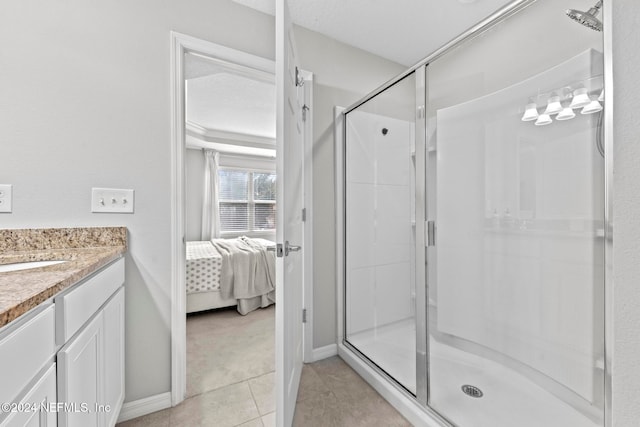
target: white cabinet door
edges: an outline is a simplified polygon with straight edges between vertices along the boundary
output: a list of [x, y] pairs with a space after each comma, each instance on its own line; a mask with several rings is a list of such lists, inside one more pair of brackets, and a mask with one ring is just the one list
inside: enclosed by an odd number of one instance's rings
[[58, 424], [63, 427], [103, 427], [104, 418], [102, 413], [96, 411], [96, 403], [104, 401], [103, 391], [104, 379], [103, 337], [104, 329], [102, 310], [84, 328], [79, 335], [69, 342], [58, 352], [58, 401], [66, 404], [65, 408], [58, 413]]
[[114, 426], [117, 420], [124, 398], [124, 296], [124, 288], [121, 288], [103, 310], [104, 320], [104, 341], [105, 385], [105, 398], [104, 403], [110, 407], [104, 413], [106, 417], [106, 426]]
[[[54, 427], [57, 425], [56, 418], [56, 412], [53, 407], [56, 401], [56, 365], [52, 364], [45, 372], [18, 405], [21, 411], [11, 413], [7, 419], [0, 423], [1, 427]], [[25, 410], [27, 404], [31, 409]]]

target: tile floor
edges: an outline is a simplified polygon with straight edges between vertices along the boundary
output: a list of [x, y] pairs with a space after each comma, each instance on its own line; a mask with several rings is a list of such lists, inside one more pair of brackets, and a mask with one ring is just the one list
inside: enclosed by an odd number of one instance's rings
[[[223, 426], [264, 427], [275, 426], [274, 362], [274, 306], [241, 316], [234, 310], [221, 310], [188, 316], [187, 324], [187, 399], [178, 406], [118, 424], [118, 427], [174, 427]], [[339, 358], [334, 357], [304, 366], [301, 379], [293, 425], [297, 427], [332, 426], [411, 426], [408, 422], [350, 368]]]
[[274, 333], [275, 309], [273, 305], [267, 308], [254, 311], [245, 316], [240, 316], [234, 308], [192, 314], [187, 317], [187, 399], [178, 406], [118, 424], [118, 427], [195, 427], [275, 426], [275, 397], [273, 391], [275, 363], [274, 347], [275, 337]]
[[338, 357], [333, 357], [310, 364], [305, 365], [303, 369], [293, 423], [294, 427], [322, 427], [326, 426], [339, 427], [369, 427], [374, 426], [389, 427], [412, 426], [409, 422], [404, 418], [354, 371]]

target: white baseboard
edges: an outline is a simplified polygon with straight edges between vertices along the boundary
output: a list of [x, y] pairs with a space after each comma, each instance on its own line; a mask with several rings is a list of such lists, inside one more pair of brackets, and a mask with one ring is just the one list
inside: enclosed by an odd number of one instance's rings
[[338, 348], [337, 344], [332, 344], [318, 348], [314, 348], [312, 353], [313, 361], [318, 361], [330, 357], [334, 356], [338, 354]]
[[122, 409], [118, 418], [118, 422], [122, 422], [142, 416], [168, 408], [172, 407], [171, 392], [167, 392], [134, 401], [124, 403]]

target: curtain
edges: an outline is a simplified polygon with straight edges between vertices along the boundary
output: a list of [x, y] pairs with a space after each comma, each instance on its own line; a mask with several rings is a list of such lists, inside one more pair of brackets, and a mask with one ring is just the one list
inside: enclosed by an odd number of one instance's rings
[[219, 152], [212, 150], [204, 149], [205, 164], [202, 221], [201, 240], [206, 241], [220, 237], [219, 189], [219, 179], [218, 175], [219, 163]]

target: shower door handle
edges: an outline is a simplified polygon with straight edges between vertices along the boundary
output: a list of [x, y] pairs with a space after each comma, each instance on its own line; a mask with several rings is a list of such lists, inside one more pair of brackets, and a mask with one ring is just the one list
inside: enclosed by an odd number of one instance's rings
[[291, 252], [297, 252], [301, 250], [302, 249], [301, 246], [291, 245], [290, 246], [289, 241], [285, 241], [284, 249], [285, 253], [285, 257], [286, 256]]

